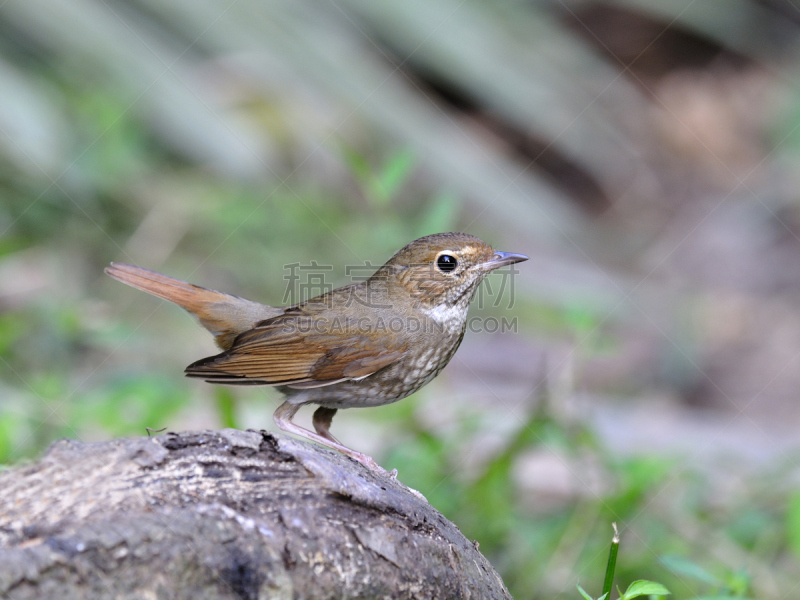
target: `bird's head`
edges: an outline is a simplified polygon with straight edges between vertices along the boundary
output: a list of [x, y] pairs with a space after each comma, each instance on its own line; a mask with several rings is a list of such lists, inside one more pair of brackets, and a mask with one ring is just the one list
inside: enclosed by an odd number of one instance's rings
[[439, 233], [414, 240], [392, 256], [386, 264], [373, 275], [373, 279], [385, 279], [392, 288], [406, 290], [403, 296], [411, 298], [424, 307], [467, 305], [485, 276], [495, 269], [529, 259], [525, 255], [497, 251], [477, 237], [463, 233]]

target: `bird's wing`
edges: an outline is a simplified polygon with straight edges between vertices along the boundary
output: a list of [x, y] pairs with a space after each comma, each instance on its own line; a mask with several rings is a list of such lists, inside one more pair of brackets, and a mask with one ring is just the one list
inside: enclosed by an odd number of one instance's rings
[[401, 358], [407, 349], [407, 343], [388, 335], [369, 335], [341, 324], [333, 323], [319, 317], [304, 315], [284, 315], [263, 322], [253, 329], [238, 336], [228, 351], [196, 362], [186, 368], [187, 376], [204, 379], [212, 383], [282, 385], [300, 388], [319, 387], [350, 379], [358, 379], [369, 375], [391, 364]]

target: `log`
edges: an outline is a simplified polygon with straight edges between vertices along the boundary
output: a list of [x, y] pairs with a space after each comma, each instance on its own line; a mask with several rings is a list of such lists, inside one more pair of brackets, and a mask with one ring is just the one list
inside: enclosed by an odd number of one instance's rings
[[39, 462], [0, 472], [0, 597], [7, 599], [174, 599], [511, 598], [496, 571], [457, 527], [398, 481], [369, 471], [360, 464], [327, 449], [272, 433], [229, 429], [216, 432], [188, 432], [87, 444], [67, 439], [54, 443]]

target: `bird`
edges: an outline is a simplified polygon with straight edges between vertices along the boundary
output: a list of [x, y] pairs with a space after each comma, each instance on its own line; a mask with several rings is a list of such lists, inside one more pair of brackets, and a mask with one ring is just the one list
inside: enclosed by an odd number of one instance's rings
[[[338, 409], [379, 406], [401, 400], [428, 384], [449, 363], [465, 335], [468, 307], [483, 278], [497, 268], [529, 259], [523, 254], [497, 251], [476, 236], [452, 231], [430, 235], [414, 240], [399, 250], [369, 278], [286, 307], [269, 306], [181, 281], [141, 267], [113, 262], [104, 270], [111, 278], [176, 304], [192, 314], [214, 337], [221, 353], [190, 363], [184, 374], [215, 384], [273, 386], [285, 395], [285, 400], [272, 415], [279, 429], [334, 449], [376, 471], [384, 471], [371, 457], [343, 445], [330, 432], [331, 422]], [[302, 405], [319, 405], [312, 417], [313, 431], [297, 425], [292, 420]]]

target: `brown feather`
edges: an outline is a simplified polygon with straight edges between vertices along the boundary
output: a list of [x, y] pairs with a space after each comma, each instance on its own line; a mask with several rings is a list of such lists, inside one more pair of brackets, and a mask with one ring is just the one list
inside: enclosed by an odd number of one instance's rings
[[104, 270], [108, 275], [126, 284], [176, 304], [191, 313], [208, 330], [214, 335], [218, 346], [222, 349], [229, 349], [237, 336], [253, 327], [259, 322], [282, 314], [284, 310], [252, 302], [242, 298], [204, 288], [139, 267], [121, 263], [113, 263]]
[[[241, 377], [245, 379], [258, 380], [269, 385], [287, 385], [306, 388], [327, 385], [347, 379], [361, 378], [377, 371], [400, 359], [406, 349], [406, 344], [400, 345], [386, 335], [365, 344], [370, 339], [358, 333], [347, 335], [326, 335], [324, 326], [327, 322], [324, 317], [316, 319], [306, 314], [280, 315], [237, 337], [228, 351], [192, 364], [186, 370], [187, 375], [193, 377]], [[304, 330], [296, 324], [301, 320], [311, 320], [313, 334], [304, 336], [297, 331]]]

